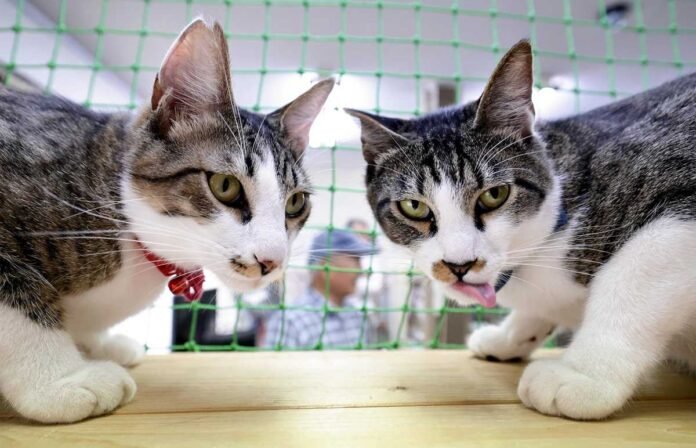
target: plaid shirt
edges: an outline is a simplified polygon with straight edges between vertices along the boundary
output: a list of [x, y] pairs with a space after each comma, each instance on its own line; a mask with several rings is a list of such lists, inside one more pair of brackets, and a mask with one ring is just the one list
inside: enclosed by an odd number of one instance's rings
[[[323, 296], [313, 288], [309, 288], [296, 305], [299, 306], [316, 308], [318, 311], [293, 310], [279, 311], [274, 312], [268, 320], [264, 345], [268, 347], [275, 347], [280, 338], [281, 324], [284, 320], [283, 329], [283, 338], [280, 345], [285, 348], [314, 348], [319, 341], [322, 329], [323, 311], [325, 300]], [[321, 341], [324, 348], [339, 347], [351, 347], [357, 345], [361, 332], [360, 328], [364, 326], [362, 341], [365, 343], [369, 325], [369, 321], [363, 315], [362, 311], [331, 311], [326, 313], [325, 328]]]

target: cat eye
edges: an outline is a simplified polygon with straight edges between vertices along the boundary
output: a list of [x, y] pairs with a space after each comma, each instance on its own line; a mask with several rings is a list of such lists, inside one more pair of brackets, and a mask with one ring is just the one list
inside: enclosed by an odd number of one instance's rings
[[425, 220], [429, 219], [431, 215], [431, 211], [429, 207], [423, 202], [410, 199], [398, 201], [398, 207], [401, 213], [408, 218], [414, 220]]
[[478, 205], [485, 211], [491, 211], [496, 209], [503, 205], [509, 196], [510, 190], [510, 186], [505, 184], [503, 185], [497, 186], [487, 190], [479, 196]]
[[221, 202], [226, 205], [232, 205], [241, 198], [243, 191], [240, 181], [234, 175], [216, 174], [212, 174], [208, 181], [210, 189], [214, 196]]
[[306, 203], [307, 197], [306, 193], [302, 192], [297, 192], [288, 198], [285, 209], [286, 215], [288, 218], [292, 218], [296, 217], [301, 214], [305, 207]]

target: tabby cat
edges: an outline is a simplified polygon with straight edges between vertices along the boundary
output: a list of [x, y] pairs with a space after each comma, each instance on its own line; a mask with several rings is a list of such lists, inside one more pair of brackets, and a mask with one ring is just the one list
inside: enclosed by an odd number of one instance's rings
[[151, 102], [136, 115], [96, 113], [60, 98], [0, 89], [0, 301], [0, 391], [10, 405], [24, 417], [43, 422], [71, 422], [111, 411], [132, 399], [137, 388], [124, 367], [138, 362], [143, 348], [125, 336], [108, 336], [108, 328], [148, 306], [160, 294], [168, 280], [171, 289], [193, 299], [201, 295], [202, 267], [209, 269], [237, 291], [263, 287], [280, 278], [288, 257], [289, 246], [310, 215], [309, 182], [300, 162], [308, 140], [309, 128], [333, 88], [333, 80], [324, 80], [283, 108], [264, 116], [237, 108], [232, 96], [227, 44], [221, 26], [198, 19], [186, 28], [171, 47], [154, 82]]
[[444, 287], [447, 295], [465, 304], [502, 305], [513, 310], [500, 325], [483, 327], [469, 336], [468, 345], [478, 357], [501, 361], [525, 358], [559, 326], [576, 330], [574, 340], [559, 360], [536, 360], [525, 369], [517, 390], [524, 404], [543, 413], [579, 419], [601, 419], [620, 409], [632, 395], [639, 381], [663, 360], [677, 360], [696, 370], [696, 74], [689, 75], [646, 92], [574, 117], [536, 124], [532, 96], [532, 51], [528, 42], [522, 40], [503, 57], [478, 101], [409, 120], [381, 117], [349, 109], [361, 121], [363, 153], [367, 163], [367, 199], [388, 239], [410, 250], [420, 269]]

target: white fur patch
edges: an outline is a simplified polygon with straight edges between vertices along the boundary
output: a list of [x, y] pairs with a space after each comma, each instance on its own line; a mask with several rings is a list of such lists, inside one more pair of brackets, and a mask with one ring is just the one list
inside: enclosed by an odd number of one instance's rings
[[79, 342], [84, 338], [90, 338], [94, 335], [101, 333], [122, 320], [143, 310], [155, 300], [165, 286], [166, 279], [151, 262], [147, 260], [135, 243], [134, 234], [127, 233], [120, 236], [126, 241], [121, 241], [122, 259], [122, 266], [113, 278], [82, 293], [69, 295], [61, 298], [61, 302], [65, 313], [64, 326]]
[[106, 413], [131, 400], [135, 394], [136, 388], [134, 381], [124, 369], [113, 362], [101, 361], [87, 361], [83, 359], [69, 334], [64, 331], [44, 328], [29, 319], [19, 311], [0, 304], [0, 392], [14, 409], [27, 418], [47, 423], [67, 423]]
[[547, 414], [564, 416], [580, 419], [595, 419], [604, 418], [622, 407], [633, 393], [641, 378], [665, 358], [681, 353], [694, 353], [696, 348], [692, 342], [690, 348], [683, 345], [684, 339], [694, 335], [692, 322], [696, 316], [696, 301], [694, 297], [696, 278], [693, 274], [693, 267], [696, 262], [696, 223], [670, 218], [661, 218], [643, 227], [599, 270], [591, 283], [586, 307], [578, 309], [578, 320], [585, 314], [572, 343], [561, 360], [532, 363], [525, 371], [519, 385], [519, 396], [525, 404]]

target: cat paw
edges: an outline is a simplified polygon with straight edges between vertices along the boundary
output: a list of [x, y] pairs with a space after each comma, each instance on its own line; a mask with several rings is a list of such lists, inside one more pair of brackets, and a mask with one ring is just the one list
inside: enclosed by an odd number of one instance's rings
[[77, 370], [48, 384], [30, 388], [26, 393], [13, 400], [12, 405], [20, 414], [29, 419], [45, 423], [69, 423], [79, 421], [89, 417], [105, 414], [132, 400], [136, 392], [136, 384], [127, 372], [121, 367], [111, 362], [103, 361], [93, 361], [85, 364]]
[[493, 325], [488, 325], [475, 330], [470, 336], [467, 341], [467, 346], [477, 358], [493, 361], [513, 362], [522, 360], [527, 357], [539, 344], [535, 341], [532, 343], [525, 341], [520, 342], [512, 341], [508, 334], [502, 327]]
[[135, 340], [125, 335], [96, 335], [98, 336], [83, 337], [78, 344], [83, 352], [88, 358], [96, 360], [105, 360], [112, 361], [124, 367], [131, 367], [140, 363], [145, 355], [145, 351], [144, 346]]
[[145, 355], [145, 350], [143, 345], [130, 337], [123, 335], [114, 335], [107, 338], [104, 342], [101, 349], [102, 359], [110, 360], [126, 367], [131, 367], [140, 363]]
[[561, 360], [542, 360], [531, 363], [525, 370], [518, 385], [518, 394], [524, 405], [547, 415], [561, 416], [579, 420], [593, 420], [606, 418], [621, 408], [630, 397], [631, 391], [605, 379], [594, 379], [579, 371]]

